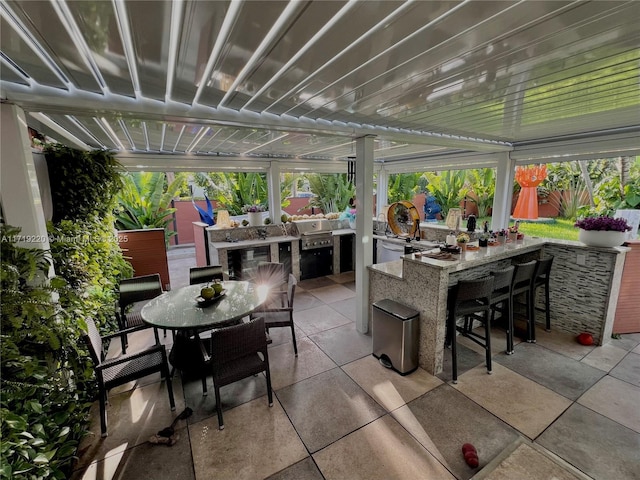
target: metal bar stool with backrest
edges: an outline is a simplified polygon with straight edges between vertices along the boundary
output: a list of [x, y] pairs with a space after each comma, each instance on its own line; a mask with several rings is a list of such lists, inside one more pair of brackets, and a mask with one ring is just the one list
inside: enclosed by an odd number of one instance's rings
[[259, 317], [249, 322], [214, 330], [211, 337], [211, 348], [212, 354], [211, 363], [216, 402], [216, 407], [220, 430], [224, 429], [220, 391], [220, 387], [233, 383], [250, 376], [264, 372], [266, 377], [268, 399], [269, 407], [273, 406], [273, 399], [264, 320]]
[[[549, 288], [550, 282], [550, 273], [554, 256], [550, 256], [546, 258], [537, 260], [534, 276], [534, 281], [532, 286], [533, 290], [531, 296], [534, 307], [536, 300], [536, 292], [539, 287], [544, 287], [545, 291], [545, 305], [543, 309], [533, 308], [534, 316], [533, 322], [535, 326], [535, 310], [544, 310], [546, 314], [546, 331], [551, 331], [550, 310], [550, 292]], [[533, 339], [535, 342], [535, 327], [533, 333]]]
[[[516, 264], [514, 274], [512, 288], [512, 299], [514, 299], [519, 295], [525, 294], [525, 301], [527, 321], [527, 333], [526, 337], [527, 342], [535, 342], [535, 323], [533, 297], [532, 295], [534, 282], [534, 277], [537, 261], [532, 259], [532, 261], [520, 264]], [[512, 300], [512, 308], [514, 306]]]
[[146, 376], [159, 371], [166, 382], [171, 410], [175, 410], [175, 405], [166, 351], [164, 345], [158, 344], [142, 351], [131, 354], [123, 355], [113, 359], [104, 360], [103, 341], [122, 336], [122, 331], [101, 337], [92, 318], [86, 318], [87, 333], [83, 336], [88, 347], [90, 355], [94, 363], [94, 368], [99, 388], [99, 393], [101, 432], [102, 437], [107, 437], [107, 423], [106, 406], [108, 390], [112, 388]]
[[[120, 330], [130, 332], [150, 328], [143, 320], [139, 310], [126, 311], [129, 307], [139, 302], [152, 299], [162, 294], [163, 292], [161, 280], [159, 274], [150, 274], [121, 280], [118, 291], [118, 299], [116, 302], [116, 314], [118, 321]], [[121, 335], [122, 349], [123, 354], [126, 353], [126, 348], [128, 344], [127, 332]], [[157, 329], [153, 327], [156, 344], [160, 343]]]
[[[487, 372], [491, 373], [492, 369], [491, 358], [490, 327], [491, 322], [489, 314], [494, 281], [494, 277], [490, 276], [471, 280], [462, 280], [450, 289], [448, 305], [447, 338], [451, 345], [452, 353], [452, 382], [457, 384], [457, 349], [456, 332], [459, 332], [485, 349]], [[485, 337], [470, 332], [463, 326], [457, 327], [457, 317], [465, 317], [465, 323], [470, 316], [481, 319], [485, 327]]]
[[190, 285], [192, 285], [211, 282], [215, 280], [224, 280], [222, 266], [218, 265], [208, 265], [210, 266], [198, 267], [194, 267], [190, 268], [189, 273], [189, 281]]

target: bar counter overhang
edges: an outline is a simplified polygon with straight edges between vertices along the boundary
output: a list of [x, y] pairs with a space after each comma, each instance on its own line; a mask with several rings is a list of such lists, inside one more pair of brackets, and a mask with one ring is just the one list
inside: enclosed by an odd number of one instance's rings
[[[533, 238], [527, 238], [500, 246], [492, 246], [475, 251], [465, 251], [455, 261], [439, 260], [413, 254], [403, 256], [401, 260], [372, 265], [368, 268], [369, 278], [369, 304], [389, 297], [420, 311], [419, 365], [429, 373], [436, 374], [442, 371], [445, 336], [448, 287], [463, 279], [478, 278], [514, 263], [520, 263], [548, 256], [554, 256], [550, 286], [551, 328], [577, 334], [583, 331], [595, 332], [593, 340], [602, 345], [611, 335], [626, 253], [629, 249], [625, 247], [607, 248], [588, 247], [578, 242]], [[578, 265], [577, 254], [586, 256], [585, 265]], [[503, 344], [494, 345], [494, 350], [499, 351]], [[544, 315], [537, 315], [537, 320], [543, 320]], [[371, 325], [371, 313], [369, 319], [369, 329]]]

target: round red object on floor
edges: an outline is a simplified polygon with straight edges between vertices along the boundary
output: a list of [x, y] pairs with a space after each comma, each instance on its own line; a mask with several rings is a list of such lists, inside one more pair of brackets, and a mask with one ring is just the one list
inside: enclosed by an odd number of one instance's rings
[[584, 332], [577, 336], [577, 341], [582, 345], [588, 346], [593, 345], [594, 342], [593, 337], [590, 333]]

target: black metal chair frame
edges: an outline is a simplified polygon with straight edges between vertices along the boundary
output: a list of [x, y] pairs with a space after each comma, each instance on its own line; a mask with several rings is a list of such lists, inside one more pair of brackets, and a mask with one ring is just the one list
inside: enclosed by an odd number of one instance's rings
[[506, 320], [506, 343], [507, 345], [505, 353], [510, 356], [514, 352], [513, 331], [514, 327], [513, 318], [513, 302], [512, 289], [515, 267], [510, 266], [504, 269], [491, 272], [491, 274], [494, 278], [494, 285], [491, 300], [491, 323], [495, 326], [495, 315], [496, 311], [500, 312]]
[[153, 328], [156, 344], [160, 344], [157, 328], [152, 327], [144, 322], [139, 312], [133, 312], [127, 313], [127, 308], [132, 305], [139, 302], [155, 298], [163, 293], [161, 280], [159, 274], [150, 274], [121, 280], [119, 287], [118, 298], [115, 306], [116, 316], [121, 333], [122, 351], [125, 355], [128, 344], [127, 334], [136, 331], [148, 328]]
[[189, 279], [190, 285], [192, 285], [211, 282], [215, 280], [224, 280], [222, 265], [207, 265], [209, 266], [198, 267], [194, 267], [190, 268], [189, 273]]
[[212, 331], [211, 340], [211, 364], [216, 402], [216, 407], [220, 431], [224, 428], [220, 391], [220, 387], [233, 383], [250, 376], [264, 372], [266, 377], [269, 407], [273, 406], [273, 398], [264, 321], [260, 316], [249, 322]]
[[[448, 302], [447, 335], [447, 344], [451, 344], [452, 356], [452, 383], [457, 384], [457, 349], [456, 332], [459, 332], [485, 349], [486, 364], [488, 373], [492, 373], [491, 352], [491, 341], [490, 337], [491, 321], [489, 314], [494, 281], [493, 277], [489, 276], [478, 279], [470, 280], [461, 280], [449, 290]], [[467, 320], [472, 316], [476, 319], [480, 319], [485, 326], [485, 337], [467, 330]], [[465, 326], [457, 326], [457, 317], [465, 317]]]
[[[534, 275], [533, 290], [531, 296], [535, 306], [536, 296], [536, 292], [539, 287], [544, 287], [545, 291], [545, 305], [544, 309], [536, 307], [534, 308], [533, 313], [534, 317], [533, 322], [535, 326], [535, 310], [544, 310], [546, 314], [546, 331], [551, 331], [550, 308], [550, 274], [554, 256], [550, 256], [543, 259], [539, 259], [536, 264], [536, 267]], [[535, 327], [533, 333], [533, 339], [535, 342]]]
[[154, 373], [159, 372], [166, 381], [171, 410], [175, 411], [175, 404], [166, 351], [164, 345], [158, 344], [142, 351], [131, 354], [122, 355], [113, 359], [104, 360], [104, 349], [103, 342], [117, 337], [122, 337], [123, 332], [118, 332], [101, 337], [93, 320], [89, 318], [86, 319], [87, 327], [87, 333], [83, 336], [94, 364], [95, 375], [98, 381], [100, 410], [101, 436], [107, 437], [107, 420], [106, 407], [108, 390], [112, 388]]

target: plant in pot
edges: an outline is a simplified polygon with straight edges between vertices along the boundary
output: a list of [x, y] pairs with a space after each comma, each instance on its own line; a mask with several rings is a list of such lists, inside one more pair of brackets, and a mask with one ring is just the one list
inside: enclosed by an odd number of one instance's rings
[[461, 251], [465, 251], [467, 246], [470, 241], [470, 236], [466, 233], [462, 232], [457, 235], [456, 240], [457, 243], [461, 250]]
[[502, 244], [506, 243], [508, 232], [506, 229], [501, 229], [503, 230], [500, 230], [495, 233], [498, 243]]
[[261, 204], [253, 204], [251, 205], [244, 205], [242, 208], [242, 212], [247, 214], [249, 226], [261, 226], [263, 222], [262, 221], [262, 213], [267, 210], [265, 206]]
[[487, 232], [484, 232], [480, 235], [479, 240], [479, 247], [487, 247], [490, 236], [491, 235]]
[[579, 228], [579, 241], [588, 246], [605, 247], [615, 247], [623, 244], [626, 238], [626, 232], [631, 230], [631, 226], [629, 226], [626, 220], [622, 218], [614, 218], [607, 216], [585, 218], [577, 221], [574, 226]]

